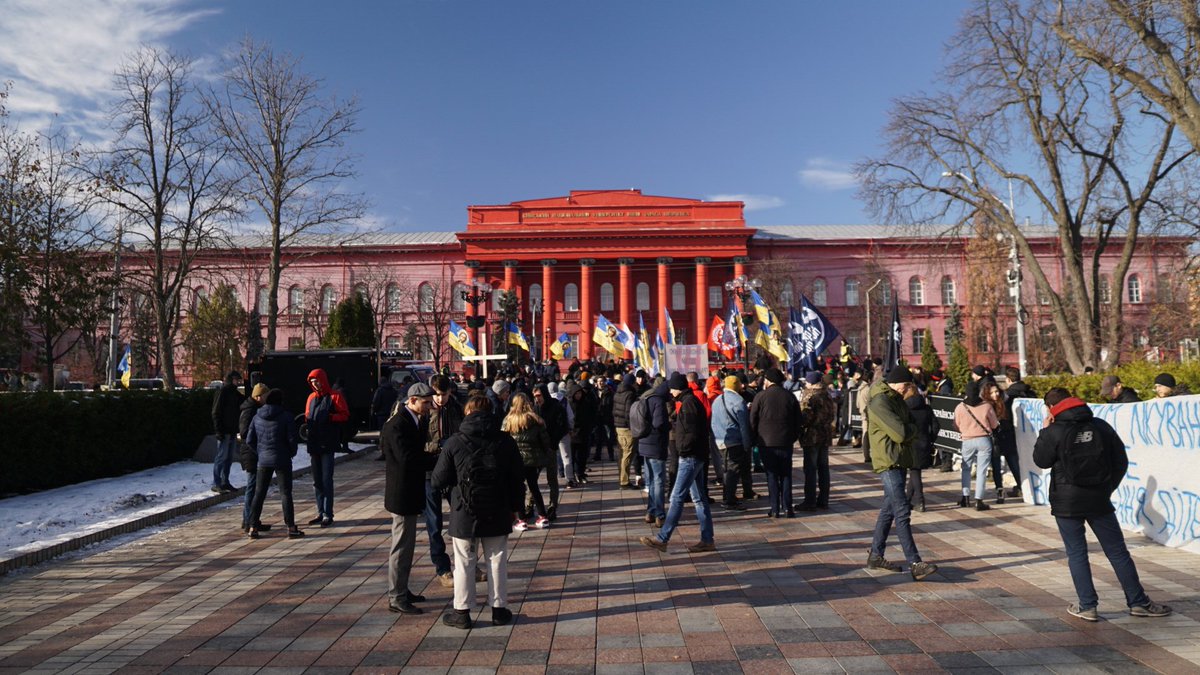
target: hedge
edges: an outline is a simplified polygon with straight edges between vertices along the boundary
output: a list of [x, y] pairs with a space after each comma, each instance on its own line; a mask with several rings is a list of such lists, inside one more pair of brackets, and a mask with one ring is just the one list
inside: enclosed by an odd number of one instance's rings
[[1026, 377], [1025, 380], [1040, 396], [1053, 387], [1063, 387], [1085, 401], [1100, 403], [1106, 402], [1100, 395], [1100, 384], [1106, 374], [1117, 374], [1125, 387], [1134, 389], [1144, 401], [1154, 397], [1153, 381], [1157, 375], [1164, 372], [1172, 374], [1177, 382], [1177, 393], [1200, 393], [1200, 360], [1181, 363], [1176, 362], [1161, 364], [1145, 362], [1136, 362], [1123, 365], [1107, 373], [1094, 373], [1083, 375], [1075, 375], [1068, 373]]
[[211, 409], [214, 393], [210, 390], [172, 392], [119, 392], [21, 393], [0, 395], [0, 496], [37, 491], [161, 466], [192, 457], [203, 438], [211, 432]]

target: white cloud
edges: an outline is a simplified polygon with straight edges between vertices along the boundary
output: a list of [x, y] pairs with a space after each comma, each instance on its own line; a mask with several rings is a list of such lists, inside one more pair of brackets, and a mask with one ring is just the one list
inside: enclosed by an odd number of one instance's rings
[[114, 74], [128, 54], [145, 44], [159, 44], [196, 20], [215, 11], [188, 9], [189, 0], [0, 0], [0, 72], [14, 82], [7, 108], [24, 125], [43, 126], [54, 116], [58, 116], [58, 123], [76, 128], [81, 133], [99, 136], [112, 90]]
[[752, 211], [769, 209], [779, 207], [785, 204], [784, 200], [778, 197], [770, 195], [742, 194], [718, 194], [706, 196], [708, 201], [738, 201], [743, 202], [747, 211]]
[[854, 175], [849, 169], [848, 165], [823, 158], [814, 158], [806, 161], [806, 167], [797, 172], [800, 182], [806, 186], [831, 191], [849, 189], [857, 187], [858, 181]]

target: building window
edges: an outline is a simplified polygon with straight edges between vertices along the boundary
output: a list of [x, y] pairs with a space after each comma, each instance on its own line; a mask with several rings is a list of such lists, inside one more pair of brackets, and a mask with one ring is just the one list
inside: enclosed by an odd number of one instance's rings
[[418, 340], [418, 359], [428, 361], [433, 360], [433, 352], [432, 343], [429, 336], [420, 336]]
[[785, 280], [782, 286], [779, 297], [779, 303], [780, 307], [791, 307], [793, 303], [794, 292], [794, 288], [791, 280]]
[[[529, 305], [531, 309], [542, 302], [543, 297], [541, 284], [534, 283], [530, 285], [528, 291]], [[539, 307], [539, 311], [544, 311], [544, 308]]]
[[947, 275], [942, 277], [940, 286], [941, 292], [941, 304], [944, 306], [952, 306], [957, 304], [955, 283], [952, 277]]
[[498, 314], [503, 312], [503, 302], [505, 297], [508, 292], [501, 288], [494, 288], [490, 296], [491, 304], [491, 311]]
[[1099, 282], [1100, 287], [1099, 294], [1101, 303], [1106, 304], [1111, 304], [1111, 282], [1108, 275], [1101, 275]]
[[879, 286], [881, 303], [885, 305], [890, 305], [892, 301], [892, 288], [889, 280], [885, 279], [882, 279]]
[[977, 352], [989, 352], [989, 342], [987, 333], [983, 330], [978, 330], [975, 334], [975, 346]]
[[453, 294], [451, 300], [451, 309], [455, 312], [465, 312], [466, 308], [466, 302], [463, 298], [463, 293], [467, 290], [467, 286], [460, 282], [456, 282], [453, 287]]
[[911, 332], [912, 342], [912, 352], [915, 354], [921, 354], [924, 348], [924, 343], [925, 329], [916, 329]]
[[614, 311], [614, 288], [612, 284], [607, 282], [600, 285], [600, 311]]
[[303, 310], [304, 300], [304, 292], [299, 286], [292, 286], [288, 292], [288, 298], [289, 302], [288, 309], [290, 314], [297, 315], [301, 314]]
[[676, 328], [674, 332], [675, 334], [675, 344], [680, 345], [688, 344], [687, 339], [687, 328]]
[[387, 337], [385, 348], [391, 350], [399, 350], [403, 348], [403, 341], [401, 336], [392, 335]]
[[1174, 303], [1174, 296], [1173, 287], [1170, 274], [1159, 274], [1157, 279], [1156, 288], [1158, 302], [1163, 303]]
[[386, 306], [389, 313], [398, 313], [401, 308], [401, 294], [399, 285], [392, 283], [387, 285], [386, 294]]
[[648, 283], [643, 282], [636, 284], [636, 311], [649, 311], [650, 307], [650, 288]]
[[289, 337], [287, 342], [289, 351], [304, 351], [305, 349], [304, 337], [296, 336]]
[[257, 294], [256, 309], [260, 316], [265, 316], [269, 311], [269, 289], [264, 286], [258, 289]]
[[564, 311], [573, 312], [579, 311], [579, 295], [578, 286], [573, 283], [569, 283], [564, 286], [563, 305]]
[[367, 286], [364, 284], [360, 283], [354, 286], [354, 291], [357, 295], [359, 297], [369, 304], [370, 300], [369, 298]]
[[815, 305], [820, 306], [826, 306], [827, 302], [827, 283], [825, 279], [817, 277], [813, 282], [812, 290], [813, 292], [813, 296], [812, 300]]
[[[1044, 306], [1050, 305], [1050, 298], [1048, 293], [1039, 285], [1036, 289], [1036, 296], [1038, 304]], [[1006, 299], [1006, 303], [1012, 303], [1011, 293]]]
[[845, 280], [845, 306], [858, 306], [860, 303], [859, 296], [860, 282], [854, 278], [849, 278]]
[[1128, 301], [1133, 304], [1138, 304], [1142, 302], [1142, 290], [1140, 277], [1135, 274], [1129, 277], [1127, 282], [1128, 292]]
[[924, 305], [923, 284], [922, 280], [916, 276], [912, 276], [909, 281], [909, 286], [910, 304], [916, 306]]
[[578, 357], [579, 353], [579, 337], [576, 333], [575, 335], [569, 335], [570, 345], [570, 353], [569, 358], [574, 358]]
[[671, 306], [672, 310], [684, 310], [687, 305], [687, 297], [686, 288], [684, 284], [680, 282], [675, 282], [671, 287]]
[[418, 312], [424, 314], [432, 313], [435, 311], [434, 292], [433, 286], [427, 283], [423, 283], [418, 288]]
[[719, 286], [709, 286], [708, 291], [709, 309], [721, 309], [723, 306], [723, 288]]
[[321, 288], [320, 312], [323, 314], [330, 314], [332, 311], [336, 302], [336, 295], [332, 285], [327, 285]]
[[1019, 352], [1018, 337], [1018, 332], [1016, 326], [1008, 326], [1006, 329], [1006, 351], [1013, 353]]

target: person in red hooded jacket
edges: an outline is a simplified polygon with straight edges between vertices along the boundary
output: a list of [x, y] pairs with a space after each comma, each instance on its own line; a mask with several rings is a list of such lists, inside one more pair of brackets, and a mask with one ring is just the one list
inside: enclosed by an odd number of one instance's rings
[[308, 523], [328, 528], [333, 522], [333, 486], [334, 454], [341, 446], [342, 427], [350, 418], [348, 406], [342, 394], [331, 388], [326, 373], [321, 369], [315, 369], [308, 374], [308, 382], [312, 390], [307, 400], [305, 410], [305, 421], [307, 429], [307, 450], [310, 455], [313, 482], [317, 507], [317, 516]]

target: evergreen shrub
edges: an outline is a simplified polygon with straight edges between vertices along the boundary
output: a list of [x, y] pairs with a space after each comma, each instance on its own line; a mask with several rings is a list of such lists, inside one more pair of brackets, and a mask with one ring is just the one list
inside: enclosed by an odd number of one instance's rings
[[[1166, 372], [1174, 376], [1178, 384], [1177, 393], [1200, 393], [1200, 361], [1162, 363], [1158, 364], [1142, 361], [1122, 365], [1109, 372], [1117, 375], [1125, 387], [1134, 389], [1144, 401], [1154, 397], [1153, 379], [1160, 373]], [[1094, 373], [1082, 375], [1067, 373], [1025, 377], [1025, 381], [1040, 395], [1054, 387], [1063, 387], [1079, 398], [1092, 403], [1106, 403], [1099, 394], [1102, 378], [1109, 373]]]

